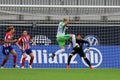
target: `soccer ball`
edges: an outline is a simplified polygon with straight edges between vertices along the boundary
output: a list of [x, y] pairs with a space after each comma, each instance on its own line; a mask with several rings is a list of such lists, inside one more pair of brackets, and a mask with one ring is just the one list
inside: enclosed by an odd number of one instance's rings
[[77, 43], [76, 42], [76, 47], [79, 48], [81, 46]]

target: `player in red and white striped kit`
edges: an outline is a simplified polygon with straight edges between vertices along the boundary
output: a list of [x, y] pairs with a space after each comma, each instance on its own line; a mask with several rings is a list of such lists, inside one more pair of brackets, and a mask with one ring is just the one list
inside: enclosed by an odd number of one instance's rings
[[16, 44], [22, 52], [23, 57], [22, 60], [22, 67], [20, 68], [24, 68], [25, 58], [26, 60], [27, 55], [29, 55], [31, 57], [30, 62], [28, 66], [30, 67], [28, 68], [32, 68], [32, 64], [34, 59], [34, 56], [32, 50], [30, 48], [30, 42], [34, 44], [35, 45], [36, 45], [34, 41], [33, 43], [33, 41], [30, 37], [30, 35], [28, 35], [27, 31], [23, 31], [23, 33], [21, 37], [19, 39]]
[[3, 54], [5, 57], [1, 65], [1, 68], [4, 68], [5, 63], [8, 61], [9, 57], [9, 53], [12, 53], [13, 54], [13, 58], [14, 66], [12, 67], [16, 68], [20, 67], [16, 65], [17, 57], [16, 51], [12, 48], [11, 43], [13, 43], [17, 41], [17, 39], [13, 40], [14, 34], [15, 29], [13, 28], [15, 27], [11, 26], [7, 29], [7, 33], [6, 33], [3, 45], [3, 51], [2, 49]]

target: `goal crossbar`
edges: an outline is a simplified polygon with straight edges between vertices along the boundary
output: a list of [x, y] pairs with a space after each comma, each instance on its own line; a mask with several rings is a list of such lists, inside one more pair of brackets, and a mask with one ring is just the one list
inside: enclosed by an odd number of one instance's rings
[[15, 5], [11, 4], [13, 5], [5, 4], [0, 4], [0, 7], [24, 7], [27, 8], [27, 7], [31, 8], [29, 7], [34, 8], [40, 8], [38, 7], [47, 8], [120, 8], [120, 6], [107, 6], [101, 5], [103, 6], [99, 5], [101, 6], [91, 5]]

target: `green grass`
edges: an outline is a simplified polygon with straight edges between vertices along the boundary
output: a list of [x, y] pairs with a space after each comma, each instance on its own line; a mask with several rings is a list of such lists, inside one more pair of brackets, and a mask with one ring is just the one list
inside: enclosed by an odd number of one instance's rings
[[0, 69], [0, 80], [120, 80], [120, 69], [92, 69], [94, 70], [86, 69]]

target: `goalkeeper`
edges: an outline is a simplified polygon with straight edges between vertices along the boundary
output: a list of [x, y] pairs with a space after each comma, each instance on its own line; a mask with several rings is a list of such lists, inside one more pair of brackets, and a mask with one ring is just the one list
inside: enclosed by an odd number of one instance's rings
[[65, 46], [65, 42], [70, 39], [72, 39], [72, 43], [74, 48], [76, 45], [76, 39], [74, 34], [65, 34], [66, 29], [68, 29], [67, 24], [68, 26], [69, 20], [65, 18], [64, 18], [62, 22], [59, 23], [57, 32], [56, 39], [58, 43], [58, 44], [61, 49], [57, 50], [53, 55], [52, 53], [52, 58], [56, 57], [54, 56], [64, 52], [65, 51], [65, 47], [63, 46]]
[[[82, 50], [83, 44], [87, 44], [87, 47], [91, 46], [90, 45], [88, 41], [82, 40], [82, 38], [80, 34], [77, 34], [76, 40], [76, 44], [79, 44], [75, 47], [74, 47], [71, 53], [68, 58], [68, 63], [66, 67], [66, 68], [70, 68], [70, 62], [72, 57], [77, 53], [78, 53], [81, 58], [82, 56], [84, 60], [88, 65], [90, 69], [93, 69], [93, 67], [92, 67], [90, 62], [84, 53], [83, 48]], [[87, 48], [88, 50], [89, 52], [89, 48]]]

